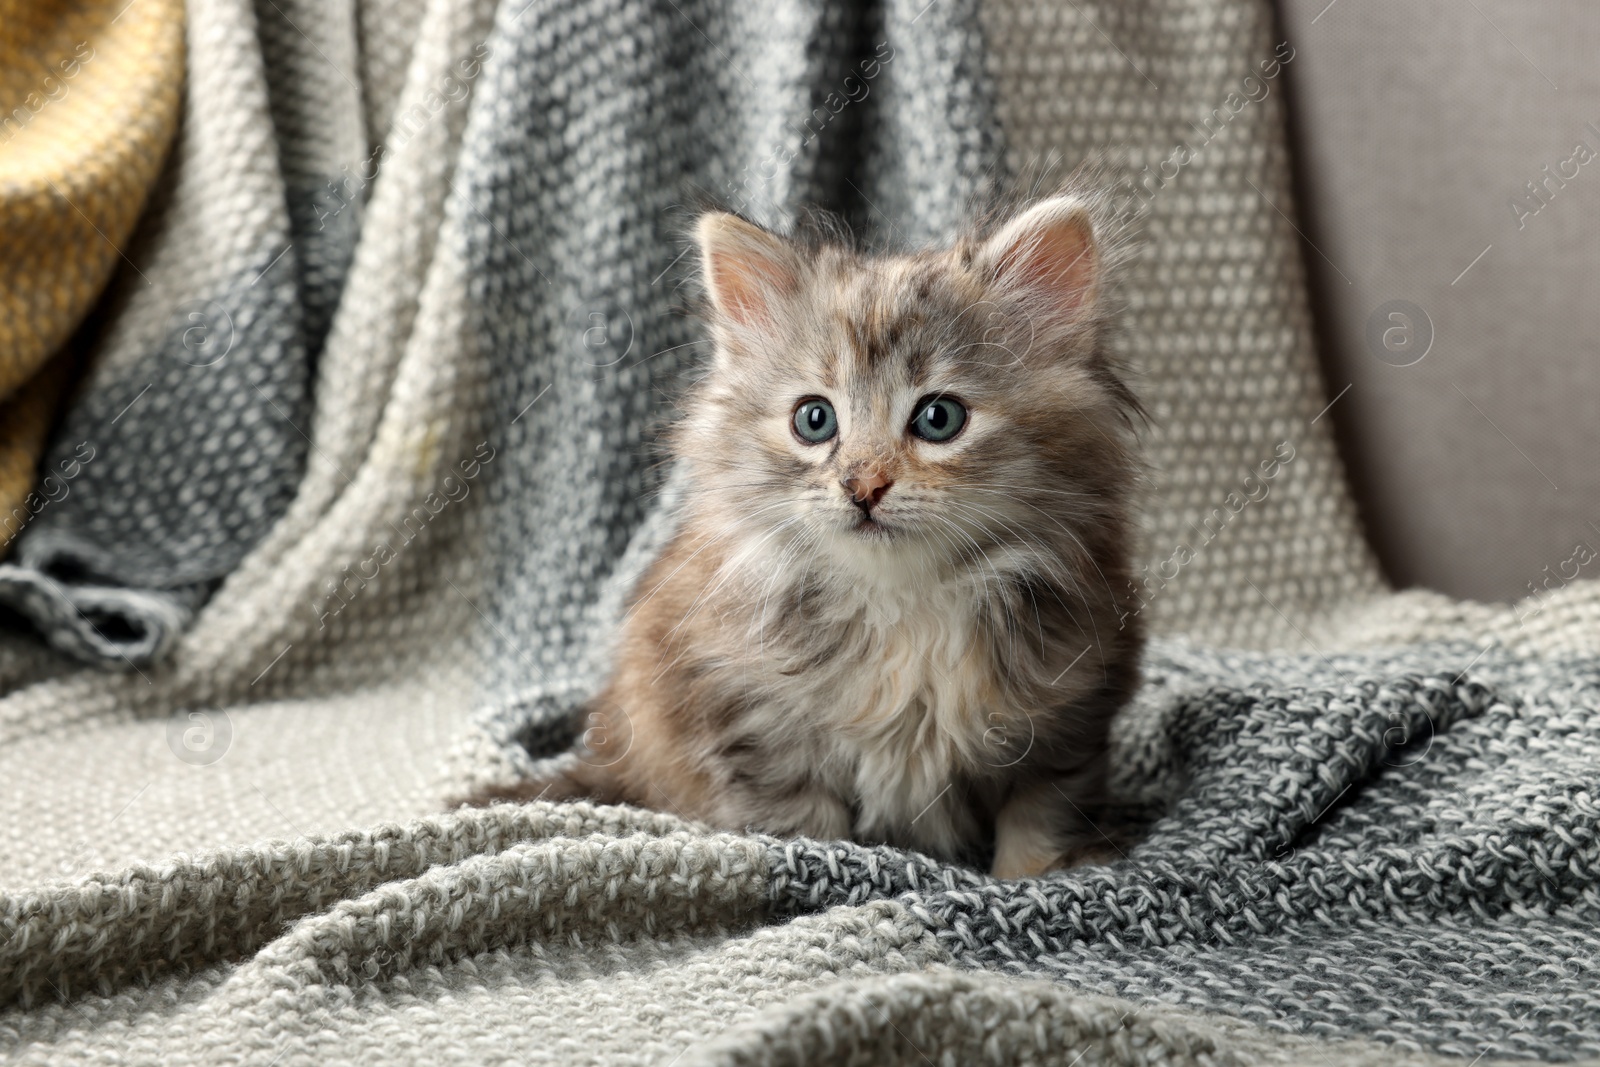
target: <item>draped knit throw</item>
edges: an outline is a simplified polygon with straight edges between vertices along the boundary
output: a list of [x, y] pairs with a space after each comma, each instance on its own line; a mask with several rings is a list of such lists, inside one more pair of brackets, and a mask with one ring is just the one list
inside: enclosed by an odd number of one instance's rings
[[[0, 1058], [19, 1063], [1100, 1064], [1378, 1064], [1600, 1059], [1600, 598], [1591, 582], [1553, 583], [1522, 605], [1486, 606], [1387, 590], [1361, 535], [1336, 453], [1313, 348], [1282, 95], [1299, 41], [1282, 40], [1267, 0], [774, 0], [88, 0], [59, 6], [0, 0], [0, 528], [0, 1043]], [[678, 390], [702, 356], [685, 212], [708, 196], [773, 225], [820, 204], [885, 248], [941, 240], [991, 186], [1083, 165], [1121, 199], [1136, 242], [1114, 333], [1151, 416], [1139, 600], [1154, 632], [1141, 691], [1117, 724], [1115, 786], [1146, 829], [1116, 862], [1013, 883], [890, 848], [711, 831], [665, 812], [545, 803], [451, 812], [448, 798], [517, 776], [569, 743], [568, 716], [602, 678], [619, 602], [674, 520], [675, 483], [655, 452]]]

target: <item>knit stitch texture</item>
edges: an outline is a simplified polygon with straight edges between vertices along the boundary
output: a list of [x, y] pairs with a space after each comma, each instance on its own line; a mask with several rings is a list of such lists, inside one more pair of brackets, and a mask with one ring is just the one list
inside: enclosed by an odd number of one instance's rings
[[[130, 208], [86, 376], [45, 456], [54, 465], [93, 445], [68, 497], [39, 511], [0, 570], [0, 596], [25, 623], [0, 639], [0, 1055], [20, 1063], [1164, 1064], [1489, 1062], [1600, 1059], [1596, 769], [1600, 764], [1600, 592], [1582, 581], [1513, 609], [1386, 593], [1353, 517], [1315, 368], [1278, 89], [1233, 109], [1228, 96], [1280, 46], [1266, 0], [734, 2], [722, 0], [190, 0], [185, 15], [139, 0], [142, 33], [184, 38], [184, 65], [126, 61], [128, 93], [183, 95], [183, 118], [143, 216]], [[1139, 234], [1116, 334], [1152, 412], [1143, 601], [1154, 631], [1143, 690], [1116, 726], [1116, 788], [1143, 835], [1116, 863], [1012, 883], [894, 849], [715, 832], [663, 812], [545, 803], [448, 812], [449, 798], [521, 775], [569, 744], [567, 716], [601, 679], [621, 596], [671, 528], [677, 484], [651, 449], [700, 353], [682, 208], [707, 193], [772, 224], [821, 203], [885, 247], [941, 239], [991, 178], [1034, 170], [1054, 152], [1068, 167], [1087, 158], [1127, 201]], [[27, 326], [52, 335], [17, 380], [36, 372], [85, 314], [91, 292]], [[1217, 108], [1228, 114], [1152, 196], [1135, 190]], [[61, 248], [61, 270], [109, 273], [106, 249], [87, 241]], [[1294, 455], [1247, 504], [1235, 490], [1286, 442]]]

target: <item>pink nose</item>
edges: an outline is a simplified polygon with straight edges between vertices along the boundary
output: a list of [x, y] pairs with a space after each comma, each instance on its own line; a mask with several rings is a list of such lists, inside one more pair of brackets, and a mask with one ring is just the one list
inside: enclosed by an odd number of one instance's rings
[[843, 479], [842, 484], [850, 495], [852, 502], [864, 512], [868, 512], [878, 503], [893, 484], [892, 480], [881, 470], [872, 470]]

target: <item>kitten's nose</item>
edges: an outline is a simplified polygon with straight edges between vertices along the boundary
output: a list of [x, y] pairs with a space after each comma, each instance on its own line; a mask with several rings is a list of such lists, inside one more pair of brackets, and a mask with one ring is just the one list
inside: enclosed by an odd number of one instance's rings
[[850, 495], [852, 502], [865, 513], [870, 513], [871, 509], [880, 502], [893, 483], [882, 470], [872, 470], [843, 479], [842, 484]]

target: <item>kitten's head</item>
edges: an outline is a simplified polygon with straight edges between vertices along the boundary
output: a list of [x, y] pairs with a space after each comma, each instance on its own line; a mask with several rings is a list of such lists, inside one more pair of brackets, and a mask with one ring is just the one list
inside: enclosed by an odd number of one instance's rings
[[715, 353], [677, 437], [677, 453], [690, 464], [694, 514], [723, 536], [823, 554], [830, 563], [868, 575], [876, 568], [1009, 555], [1075, 557], [1081, 570], [1125, 539], [1128, 499], [1136, 468], [1129, 423], [1136, 404], [1102, 345], [1107, 251], [1084, 199], [1063, 195], [1045, 199], [959, 240], [953, 248], [899, 256], [862, 254], [835, 240], [780, 237], [731, 214], [708, 213], [697, 224]]

